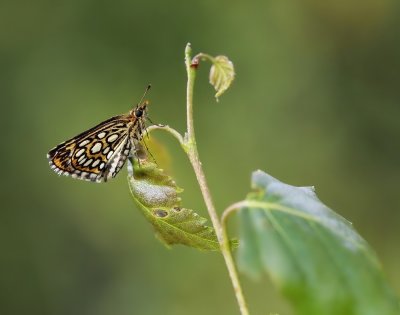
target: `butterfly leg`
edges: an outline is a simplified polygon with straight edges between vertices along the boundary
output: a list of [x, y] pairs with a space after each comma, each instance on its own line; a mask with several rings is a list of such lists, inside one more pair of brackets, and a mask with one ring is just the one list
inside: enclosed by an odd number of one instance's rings
[[148, 117], [146, 117], [147, 121], [148, 119], [150, 123], [159, 127], [164, 127], [167, 125], [161, 124], [156, 124]]
[[149, 154], [151, 158], [154, 162], [156, 165], [157, 163], [154, 157], [147, 146], [147, 145], [144, 139], [142, 139], [142, 142], [145, 148], [147, 153]]
[[[143, 149], [143, 148], [139, 142], [139, 140], [133, 138], [132, 140], [131, 138], [131, 149], [129, 154], [128, 157], [129, 162], [132, 164], [132, 168], [134, 165], [136, 159], [136, 161], [140, 168], [141, 164], [140, 161], [141, 157], [144, 158], [146, 157], [145, 153]], [[133, 168], [132, 170], [132, 175], [133, 173]]]

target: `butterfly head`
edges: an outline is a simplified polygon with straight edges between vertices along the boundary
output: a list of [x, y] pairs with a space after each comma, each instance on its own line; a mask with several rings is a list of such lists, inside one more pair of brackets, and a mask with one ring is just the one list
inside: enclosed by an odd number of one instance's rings
[[147, 109], [148, 104], [149, 106], [149, 101], [145, 100], [142, 104], [138, 105], [135, 109], [133, 109], [131, 113], [135, 118], [139, 118], [139, 119], [145, 116]]

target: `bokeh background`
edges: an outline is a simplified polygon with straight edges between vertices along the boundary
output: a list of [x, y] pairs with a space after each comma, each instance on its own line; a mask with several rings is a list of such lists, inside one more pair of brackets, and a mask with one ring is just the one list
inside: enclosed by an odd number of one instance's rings
[[[207, 77], [209, 65], [201, 63], [195, 93], [195, 124], [201, 158], [219, 212], [231, 203], [242, 199], [249, 192], [250, 172], [259, 168], [288, 183], [295, 185], [315, 185], [319, 196], [326, 204], [351, 221], [377, 252], [391, 286], [400, 293], [400, 228], [399, 167], [400, 145], [400, 3], [395, 0], [340, 1], [334, 0], [206, 1], [5, 1], [0, 3], [1, 173], [1, 204], [0, 237], [1, 247], [0, 314], [117, 315], [140, 314], [239, 314], [221, 255], [217, 253], [206, 253], [180, 246], [169, 250], [156, 240], [151, 229], [134, 204], [128, 191], [125, 169], [115, 180], [105, 184], [94, 184], [57, 176], [49, 169], [45, 154], [52, 147], [109, 117], [126, 112], [138, 101], [148, 83], [152, 83], [150, 116], [153, 121], [170, 125], [183, 132], [185, 127], [185, 92], [184, 47], [190, 40], [194, 51], [227, 55], [235, 63], [237, 76], [232, 88], [216, 103]], [[170, 162], [165, 166], [184, 190], [184, 204], [207, 216], [191, 167], [174, 139], [157, 131], [157, 138], [170, 152]], [[274, 291], [268, 278], [255, 283], [242, 277], [252, 314], [294, 314], [289, 305]], [[230, 232], [236, 234], [234, 222]]]

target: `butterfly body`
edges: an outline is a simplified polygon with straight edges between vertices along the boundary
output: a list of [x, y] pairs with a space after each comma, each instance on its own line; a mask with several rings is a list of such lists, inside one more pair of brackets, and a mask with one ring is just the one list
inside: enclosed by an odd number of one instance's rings
[[142, 137], [145, 127], [146, 110], [148, 103], [147, 101], [126, 114], [113, 117], [82, 133], [60, 144], [51, 150], [47, 155], [50, 166], [57, 174], [70, 176], [79, 179], [97, 182], [104, 182], [111, 178], [115, 177], [124, 164], [131, 151]]

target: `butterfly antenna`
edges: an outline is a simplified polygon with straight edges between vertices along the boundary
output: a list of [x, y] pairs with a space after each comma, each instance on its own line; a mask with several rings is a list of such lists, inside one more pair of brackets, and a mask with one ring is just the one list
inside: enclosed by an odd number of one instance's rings
[[147, 93], [150, 89], [151, 88], [151, 84], [149, 84], [145, 90], [145, 91], [138, 104], [138, 105], [142, 104], [142, 102], [145, 97]]
[[150, 156], [154, 162], [156, 165], [157, 163], [157, 162], [153, 155], [150, 151], [149, 148], [148, 148], [146, 143], [144, 139], [142, 141], [144, 145], [147, 152]]

